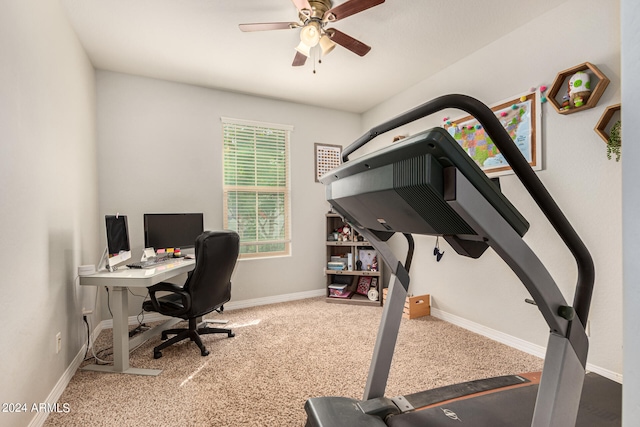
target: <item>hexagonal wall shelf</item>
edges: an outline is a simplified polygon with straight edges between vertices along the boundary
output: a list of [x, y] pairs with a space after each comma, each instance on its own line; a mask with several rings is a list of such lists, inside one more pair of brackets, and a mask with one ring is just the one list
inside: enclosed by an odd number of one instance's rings
[[[596, 66], [588, 62], [584, 63], [563, 71], [558, 74], [554, 81], [547, 97], [549, 102], [555, 109], [558, 113], [563, 115], [570, 114], [587, 109], [595, 107], [610, 81]], [[560, 90], [567, 87], [567, 80], [578, 71], [589, 71], [592, 77], [598, 80], [587, 101], [584, 105], [568, 109], [564, 109], [558, 100], [557, 95], [566, 93]]]
[[609, 106], [605, 109], [594, 130], [607, 144], [609, 139], [609, 130], [611, 127], [612, 118], [613, 119], [617, 112], [621, 111], [621, 104], [617, 104]]

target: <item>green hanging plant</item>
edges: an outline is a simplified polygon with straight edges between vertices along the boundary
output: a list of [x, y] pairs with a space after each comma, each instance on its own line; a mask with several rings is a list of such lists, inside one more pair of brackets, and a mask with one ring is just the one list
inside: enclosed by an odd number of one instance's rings
[[621, 121], [619, 120], [611, 127], [609, 137], [607, 143], [607, 157], [609, 160], [612, 158], [612, 154], [616, 154], [616, 161], [620, 161], [621, 151]]

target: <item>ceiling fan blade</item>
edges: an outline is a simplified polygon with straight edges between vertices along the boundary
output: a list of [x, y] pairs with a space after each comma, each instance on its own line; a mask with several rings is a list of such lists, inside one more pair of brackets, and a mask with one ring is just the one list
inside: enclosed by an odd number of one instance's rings
[[306, 10], [311, 11], [311, 6], [308, 0], [292, 0], [298, 11]]
[[297, 51], [293, 61], [292, 66], [301, 66], [305, 64], [307, 58], [308, 57], [303, 54]]
[[349, 0], [329, 10], [323, 15], [323, 20], [334, 22], [373, 7], [385, 2], [385, 0]]
[[290, 22], [274, 22], [270, 23], [255, 23], [239, 24], [240, 31], [247, 32], [262, 31], [284, 29], [291, 29], [300, 27], [300, 23]]
[[328, 35], [334, 42], [355, 53], [360, 56], [366, 55], [371, 49], [371, 47], [348, 35], [336, 29], [332, 28], [332, 29], [327, 30]]

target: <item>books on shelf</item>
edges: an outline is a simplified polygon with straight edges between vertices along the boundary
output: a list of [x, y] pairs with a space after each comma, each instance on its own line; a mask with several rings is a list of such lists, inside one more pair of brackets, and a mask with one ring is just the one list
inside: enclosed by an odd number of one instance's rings
[[346, 266], [346, 264], [342, 262], [331, 262], [331, 261], [327, 263], [327, 268], [330, 270], [345, 270]]

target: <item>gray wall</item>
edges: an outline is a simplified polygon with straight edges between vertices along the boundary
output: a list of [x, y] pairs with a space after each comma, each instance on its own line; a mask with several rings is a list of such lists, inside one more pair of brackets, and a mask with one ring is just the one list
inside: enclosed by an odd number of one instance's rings
[[[606, 145], [593, 130], [605, 108], [620, 101], [620, 13], [618, 2], [608, 2], [608, 8], [599, 0], [571, 0], [451, 66], [441, 73], [397, 95], [364, 114], [363, 123], [368, 128], [437, 96], [448, 93], [465, 93], [490, 104], [509, 99], [540, 85], [550, 86], [559, 72], [589, 60], [612, 80], [596, 108], [568, 115], [559, 115], [550, 104], [543, 104], [542, 128], [543, 170], [536, 172], [565, 213], [593, 255], [596, 268], [596, 282], [590, 318], [591, 344], [588, 363], [601, 374], [620, 381], [622, 374], [622, 273], [621, 164], [606, 158]], [[478, 260], [460, 257], [445, 243], [439, 242], [446, 255], [438, 264], [431, 254], [436, 238], [417, 238], [416, 262], [413, 268], [411, 291], [416, 294], [430, 293], [435, 314], [451, 316], [461, 322], [470, 323], [482, 333], [502, 337], [510, 344], [542, 354], [548, 337], [548, 328], [535, 308], [523, 302], [529, 295], [518, 279], [491, 250]], [[515, 176], [509, 175], [501, 178], [502, 190], [532, 225], [524, 239], [538, 254], [557, 282], [567, 300], [571, 303], [576, 280], [575, 261]], [[467, 114], [451, 109], [419, 121], [380, 138], [379, 145], [389, 144], [392, 136], [403, 132], [411, 134], [434, 126], [441, 126], [443, 117], [460, 118]], [[566, 20], [570, 15], [572, 22], [581, 22], [577, 31]], [[398, 250], [404, 248], [400, 240]]]
[[[139, 259], [143, 248], [142, 218], [145, 212], [204, 212], [206, 229], [222, 229], [222, 131], [220, 117], [227, 117], [290, 125], [295, 126], [291, 136], [291, 168], [292, 256], [266, 259], [240, 261], [234, 274], [231, 303], [246, 300], [317, 290], [324, 287], [323, 269], [325, 256], [321, 242], [325, 240], [324, 215], [328, 209], [323, 186], [314, 181], [314, 143], [347, 144], [358, 136], [361, 128], [359, 115], [256, 97], [104, 71], [97, 71], [98, 117], [99, 189], [101, 214], [120, 212], [128, 215], [133, 257]], [[132, 301], [130, 315], [135, 315], [140, 305]]]
[[[0, 199], [0, 232], [4, 253], [0, 256], [1, 284], [0, 313], [2, 321], [2, 344], [0, 348], [0, 376], [2, 383], [0, 403], [26, 403], [28, 413], [0, 413], [0, 424], [4, 426], [24, 426], [38, 414], [30, 412], [32, 404], [44, 402], [79, 352], [86, 339], [82, 318], [84, 291], [79, 288], [75, 279], [78, 265], [96, 262], [98, 226], [94, 71], [57, 1], [22, 0], [0, 2]], [[63, 350], [56, 354], [55, 334], [61, 332]]]

